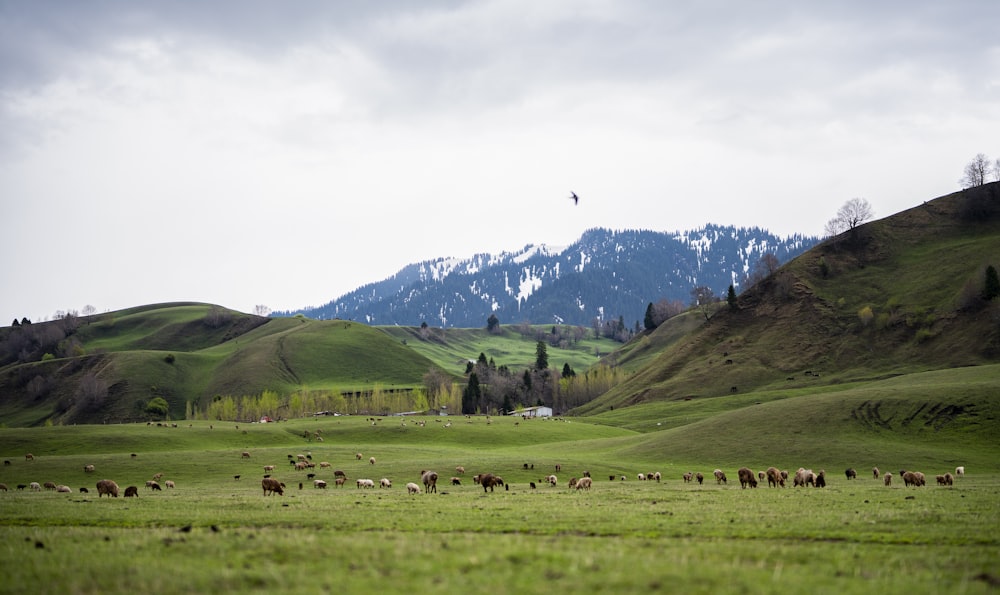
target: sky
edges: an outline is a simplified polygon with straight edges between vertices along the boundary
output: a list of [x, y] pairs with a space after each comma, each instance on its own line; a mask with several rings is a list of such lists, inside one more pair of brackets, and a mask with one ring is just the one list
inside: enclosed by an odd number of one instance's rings
[[518, 250], [528, 244], [568, 245], [590, 228], [688, 230], [710, 223], [765, 228], [780, 235], [819, 235], [844, 201], [860, 196], [883, 218], [958, 189], [963, 167], [978, 153], [1000, 157], [1000, 1], [785, 2], [616, 0], [232, 1], [0, 0], [0, 249], [3, 255], [0, 325], [24, 317], [37, 321], [90, 306], [99, 312], [168, 301], [204, 301], [250, 313], [260, 304], [275, 310], [318, 306], [421, 260]]

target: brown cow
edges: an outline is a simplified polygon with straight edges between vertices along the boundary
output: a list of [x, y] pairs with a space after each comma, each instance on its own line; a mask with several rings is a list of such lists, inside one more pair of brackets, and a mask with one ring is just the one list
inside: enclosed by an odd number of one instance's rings
[[742, 488], [745, 489], [748, 485], [752, 488], [757, 488], [757, 480], [754, 476], [754, 473], [749, 468], [741, 467], [738, 471], [738, 477]]
[[480, 484], [484, 489], [485, 494], [487, 487], [492, 492], [495, 486], [503, 486], [504, 482], [502, 478], [491, 473], [487, 473], [480, 476]]
[[284, 484], [273, 478], [264, 478], [262, 481], [263, 492], [265, 496], [275, 493], [279, 495], [283, 495]]
[[136, 485], [126, 487], [124, 494], [124, 497], [128, 498], [129, 497], [138, 497], [138, 490]]
[[119, 486], [112, 480], [105, 479], [97, 482], [96, 486], [99, 494], [99, 498], [106, 494], [110, 497], [114, 497], [117, 498], [119, 494]]

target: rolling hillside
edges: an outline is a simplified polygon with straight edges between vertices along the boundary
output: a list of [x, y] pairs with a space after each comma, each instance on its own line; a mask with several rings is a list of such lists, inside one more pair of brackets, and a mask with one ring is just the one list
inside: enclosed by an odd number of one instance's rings
[[[735, 310], [724, 306], [690, 334], [677, 334], [675, 325], [663, 325], [620, 354], [618, 364], [636, 368], [629, 380], [575, 412], [584, 415], [651, 401], [716, 397], [783, 388], [815, 390], [846, 382], [878, 379], [925, 371], [1000, 362], [1000, 303], [980, 299], [987, 265], [1000, 266], [1000, 184], [996, 184], [948, 195], [825, 241], [781, 268], [776, 274], [740, 295]], [[641, 350], [642, 341], [660, 348]]]
[[2, 329], [0, 337], [11, 362], [0, 369], [0, 413], [7, 426], [27, 426], [45, 423], [87, 423], [146, 419], [144, 408], [152, 398], [160, 397], [168, 403], [170, 417], [183, 419], [188, 402], [201, 406], [218, 395], [256, 395], [268, 390], [284, 395], [305, 389], [334, 391], [362, 389], [377, 384], [408, 387], [419, 385], [421, 378], [434, 363], [379, 330], [365, 325], [339, 321], [313, 321], [300, 318], [268, 319], [225, 310], [213, 305], [184, 303], [147, 306], [71, 321], [64, 320]]
[[[494, 335], [483, 329], [423, 329], [404, 327], [375, 327], [343, 320], [320, 321], [303, 318], [264, 318], [226, 310], [209, 304], [180, 303], [151, 305], [95, 316], [0, 328], [0, 352], [5, 363], [0, 369], [0, 419], [8, 427], [56, 424], [143, 421], [151, 417], [145, 409], [154, 398], [164, 399], [170, 419], [183, 419], [189, 410], [204, 410], [217, 398], [255, 396], [271, 390], [283, 399], [293, 394], [302, 394], [301, 409], [308, 397], [366, 393], [376, 389], [390, 392], [423, 386], [423, 376], [434, 367], [459, 381], [467, 363], [483, 353], [498, 363], [519, 370], [533, 365], [537, 338], [506, 330]], [[549, 349], [552, 365], [584, 370], [618, 345], [609, 339], [584, 339]], [[320, 400], [312, 411], [339, 407]]]

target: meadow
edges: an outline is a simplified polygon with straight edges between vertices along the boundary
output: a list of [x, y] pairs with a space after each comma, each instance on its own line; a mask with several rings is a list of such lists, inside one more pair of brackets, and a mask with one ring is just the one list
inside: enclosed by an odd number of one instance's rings
[[[390, 417], [375, 421], [359, 416], [303, 419], [275, 424], [177, 422], [177, 427], [140, 424], [72, 426], [0, 430], [0, 479], [10, 490], [0, 493], [0, 561], [5, 573], [0, 592], [265, 592], [361, 591], [450, 593], [477, 590], [532, 593], [581, 589], [604, 592], [784, 592], [797, 588], [819, 593], [988, 593], [1000, 584], [1000, 474], [995, 468], [972, 468], [951, 487], [934, 486], [934, 475], [954, 470], [928, 460], [928, 487], [886, 486], [858, 464], [859, 479], [846, 481], [842, 467], [827, 470], [827, 488], [740, 488], [734, 466], [724, 467], [730, 482], [721, 486], [710, 476], [715, 465], [710, 443], [703, 448], [704, 458], [677, 458], [658, 446], [661, 432], [646, 432], [574, 418], [558, 420], [471, 417]], [[100, 498], [93, 485], [101, 478], [139, 487], [139, 498]], [[407, 495], [405, 483], [418, 480], [421, 469], [435, 469], [441, 476], [437, 494]], [[306, 453], [317, 466], [310, 471], [331, 484], [326, 490], [313, 488], [306, 471], [294, 471], [288, 460]], [[283, 496], [262, 496], [263, 465], [277, 465], [275, 476], [288, 486]], [[508, 488], [487, 494], [471, 480], [480, 471], [504, 476]], [[66, 484], [74, 493], [18, 491], [15, 486], [33, 481]], [[591, 472], [595, 486], [588, 492], [567, 489], [567, 479]], [[392, 479], [392, 489], [356, 489], [355, 478]], [[178, 487], [156, 492], [142, 486], [157, 472]], [[704, 485], [681, 480], [687, 470], [705, 473]], [[333, 469], [343, 470], [350, 479], [345, 487], [333, 486]], [[637, 481], [637, 473], [661, 472], [662, 482]], [[552, 472], [560, 479], [554, 488], [539, 481]]]

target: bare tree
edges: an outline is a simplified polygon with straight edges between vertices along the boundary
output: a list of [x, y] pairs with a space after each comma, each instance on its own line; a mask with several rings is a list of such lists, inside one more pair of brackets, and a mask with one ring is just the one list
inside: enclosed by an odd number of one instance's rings
[[88, 304], [83, 307], [82, 312], [82, 316], [91, 316], [97, 313], [97, 310], [95, 306]]
[[706, 286], [697, 286], [691, 290], [692, 301], [691, 306], [701, 312], [707, 322], [713, 310], [713, 305], [720, 300], [714, 293], [712, 289]]
[[993, 164], [993, 181], [1000, 181], [1000, 158], [997, 158]]
[[978, 153], [965, 167], [963, 177], [959, 180], [959, 184], [964, 188], [969, 188], [981, 186], [985, 184], [991, 167], [988, 157], [982, 153]]
[[254, 306], [254, 314], [263, 317], [267, 317], [271, 313], [271, 309], [267, 306], [262, 304], [259, 304]]
[[655, 326], [658, 326], [667, 320], [682, 313], [686, 308], [682, 302], [678, 300], [670, 301], [666, 299], [661, 299], [653, 305], [653, 322]]
[[754, 266], [753, 270], [745, 279], [748, 286], [756, 285], [776, 272], [780, 266], [780, 261], [774, 254], [770, 253], [764, 253]]
[[99, 378], [93, 372], [87, 372], [81, 379], [76, 389], [75, 396], [83, 409], [97, 409], [103, 404], [108, 394], [109, 386], [107, 382]]
[[835, 217], [826, 223], [825, 232], [830, 238], [846, 231], [852, 231], [860, 225], [874, 216], [874, 211], [868, 201], [862, 198], [852, 198], [845, 203], [838, 211]]

